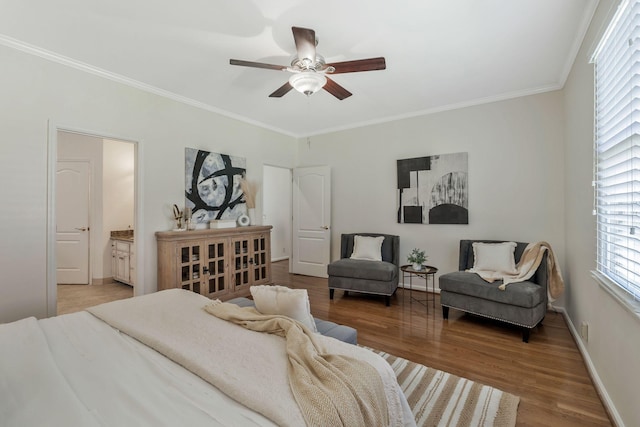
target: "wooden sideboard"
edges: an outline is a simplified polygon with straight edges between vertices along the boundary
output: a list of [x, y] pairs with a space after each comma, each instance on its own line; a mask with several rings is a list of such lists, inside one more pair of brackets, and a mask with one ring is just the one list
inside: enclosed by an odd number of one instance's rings
[[229, 299], [250, 294], [249, 286], [271, 284], [271, 268], [270, 235], [272, 226], [248, 226], [222, 229], [204, 229], [200, 230], [156, 232], [158, 264], [158, 290], [181, 288], [201, 294], [210, 298]]

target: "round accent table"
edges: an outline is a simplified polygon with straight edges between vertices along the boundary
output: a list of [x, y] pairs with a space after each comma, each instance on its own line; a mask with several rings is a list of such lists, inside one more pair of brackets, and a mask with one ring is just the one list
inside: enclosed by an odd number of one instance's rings
[[[406, 285], [405, 279], [408, 278], [409, 280], [410, 302], [415, 301], [425, 305], [428, 311], [428, 302], [432, 300], [434, 311], [435, 309], [435, 275], [438, 270], [436, 267], [430, 266], [425, 266], [420, 270], [416, 270], [409, 264], [400, 266], [403, 276], [403, 284]], [[425, 279], [426, 287], [426, 295], [425, 299], [418, 299], [413, 297], [412, 292], [412, 280], [413, 276], [423, 277]], [[429, 297], [429, 281], [431, 281], [431, 297]]]

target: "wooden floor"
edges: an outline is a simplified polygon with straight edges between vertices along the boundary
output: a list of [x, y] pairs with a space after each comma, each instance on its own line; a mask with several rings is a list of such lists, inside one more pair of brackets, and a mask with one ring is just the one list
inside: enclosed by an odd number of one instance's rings
[[[288, 274], [288, 260], [272, 264], [273, 280], [275, 284], [308, 289], [313, 316], [357, 328], [359, 344], [379, 349], [413, 361], [507, 391], [520, 397], [517, 426], [608, 426], [612, 425], [592, 383], [576, 345], [561, 314], [548, 312], [543, 325], [533, 330], [528, 344], [522, 342], [520, 329], [502, 323], [464, 314], [452, 309], [447, 322], [443, 320], [438, 294], [435, 301], [435, 311], [430, 301], [428, 308], [420, 303], [410, 300], [408, 290], [399, 289], [391, 299], [391, 307], [386, 307], [382, 298], [351, 293], [347, 296], [336, 290], [334, 300], [330, 300], [326, 279]], [[132, 288], [125, 285], [114, 284], [92, 286], [58, 285], [58, 314], [77, 311], [96, 304], [132, 296]], [[424, 298], [427, 293], [414, 291], [414, 297]]]
[[57, 285], [57, 315], [72, 313], [80, 311], [92, 306], [108, 302], [133, 297], [133, 287], [116, 282], [110, 284], [92, 285]]
[[[612, 425], [593, 385], [577, 347], [561, 314], [548, 312], [542, 326], [532, 330], [529, 343], [523, 343], [520, 329], [506, 324], [464, 314], [451, 308], [448, 321], [444, 321], [437, 294], [434, 309], [430, 301], [427, 309], [423, 304], [410, 300], [408, 290], [399, 289], [391, 299], [391, 306], [386, 308], [383, 298], [352, 293], [345, 297], [343, 292], [335, 291], [334, 300], [330, 300], [326, 279], [288, 274], [288, 260], [272, 263], [273, 282], [277, 284], [308, 290], [312, 314], [316, 317], [353, 327], [358, 330], [358, 343], [385, 351], [413, 361], [507, 391], [520, 397], [517, 426], [608, 426]], [[427, 293], [414, 291], [412, 296], [423, 299]]]

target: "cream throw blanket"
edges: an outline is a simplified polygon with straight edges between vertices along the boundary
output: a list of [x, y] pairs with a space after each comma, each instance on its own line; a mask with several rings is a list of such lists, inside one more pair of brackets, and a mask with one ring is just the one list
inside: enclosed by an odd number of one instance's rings
[[206, 311], [215, 316], [254, 331], [275, 334], [286, 338], [286, 349], [289, 360], [288, 369], [289, 385], [308, 426], [328, 425], [333, 426], [385, 426], [389, 424], [385, 392], [380, 376], [374, 367], [364, 361], [336, 354], [323, 354], [320, 350], [321, 346], [315, 342], [314, 333], [300, 323], [288, 317], [277, 315], [264, 315], [252, 308], [242, 308], [232, 304], [216, 301], [204, 307]]
[[547, 291], [549, 302], [555, 301], [564, 291], [564, 284], [556, 257], [550, 245], [546, 242], [537, 242], [528, 244], [523, 253], [516, 267], [517, 273], [512, 275], [499, 272], [470, 269], [468, 271], [476, 273], [486, 281], [491, 283], [497, 280], [504, 280], [503, 284], [499, 286], [499, 289], [504, 291], [509, 284], [526, 281], [533, 276], [541, 263], [546, 250], [548, 254], [547, 258], [548, 276]]

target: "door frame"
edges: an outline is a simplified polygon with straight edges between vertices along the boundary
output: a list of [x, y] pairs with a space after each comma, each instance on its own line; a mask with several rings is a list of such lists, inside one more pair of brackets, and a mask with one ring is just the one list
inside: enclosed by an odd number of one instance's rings
[[49, 119], [48, 125], [47, 158], [47, 208], [46, 212], [47, 218], [46, 225], [47, 229], [46, 256], [46, 285], [47, 317], [57, 316], [56, 245], [56, 237], [55, 233], [56, 221], [56, 172], [58, 152], [58, 139], [57, 135], [59, 131], [85, 135], [100, 138], [117, 140], [134, 144], [134, 229], [138, 238], [134, 239], [135, 266], [136, 278], [134, 284], [134, 295], [141, 295], [146, 293], [143, 268], [144, 252], [143, 238], [144, 234], [143, 185], [143, 171], [141, 159], [143, 152], [143, 143], [133, 138], [114, 134], [107, 131], [82, 129], [76, 126], [64, 125]]

